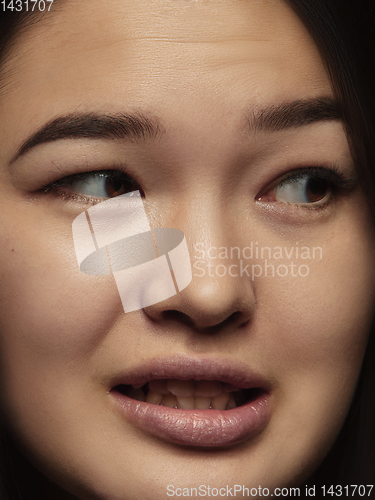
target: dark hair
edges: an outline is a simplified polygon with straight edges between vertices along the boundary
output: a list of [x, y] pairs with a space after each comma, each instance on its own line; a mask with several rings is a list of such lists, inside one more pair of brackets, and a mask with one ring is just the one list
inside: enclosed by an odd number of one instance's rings
[[[375, 74], [373, 68], [375, 60], [375, 38], [373, 34], [375, 15], [375, 4], [370, 0], [287, 0], [305, 24], [320, 50], [321, 54], [331, 78], [334, 92], [341, 103], [348, 140], [357, 169], [360, 183], [367, 198], [375, 221]], [[355, 396], [352, 402], [350, 410], [339, 436], [328, 455], [309, 482], [317, 486], [326, 485], [375, 484], [375, 320], [371, 332]], [[375, 498], [374, 490], [370, 498]]]
[[[372, 0], [287, 0], [304, 23], [317, 44], [332, 81], [333, 90], [341, 103], [347, 135], [352, 155], [357, 167], [359, 179], [375, 220], [375, 81], [373, 67], [375, 60], [375, 38], [373, 31], [375, 24], [375, 7]], [[320, 485], [366, 485], [375, 484], [375, 322], [370, 336], [356, 392], [348, 415], [338, 438], [322, 463], [307, 482], [312, 485], [316, 484], [318, 496]], [[20, 454], [11, 439], [4, 431], [0, 444], [0, 494], [2, 499], [7, 500], [42, 498], [57, 498], [53, 485], [44, 484], [40, 474]], [[30, 13], [0, 12], [0, 65], [5, 66], [7, 53], [16, 37], [41, 18]], [[375, 499], [375, 490], [370, 497]], [[1, 74], [0, 70], [0, 94], [1, 90]], [[42, 483], [45, 491], [41, 493]]]

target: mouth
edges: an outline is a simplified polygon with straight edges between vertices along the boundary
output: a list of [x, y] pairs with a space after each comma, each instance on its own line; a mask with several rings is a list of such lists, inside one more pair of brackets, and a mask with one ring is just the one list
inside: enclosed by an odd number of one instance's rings
[[177, 409], [193, 410], [191, 409], [202, 410], [213, 409], [223, 411], [233, 409], [246, 404], [259, 398], [265, 391], [259, 387], [244, 389], [220, 381], [212, 380], [200, 380], [156, 379], [148, 382], [140, 387], [137, 383], [134, 387], [133, 385], [120, 384], [111, 389], [134, 400]]
[[127, 374], [120, 374], [112, 380], [110, 393], [125, 420], [147, 433], [176, 444], [208, 447], [233, 445], [253, 438], [262, 432], [268, 423], [271, 413], [270, 404], [270, 383], [258, 374], [249, 371], [247, 367], [229, 361], [178, 356], [173, 358], [153, 360]]

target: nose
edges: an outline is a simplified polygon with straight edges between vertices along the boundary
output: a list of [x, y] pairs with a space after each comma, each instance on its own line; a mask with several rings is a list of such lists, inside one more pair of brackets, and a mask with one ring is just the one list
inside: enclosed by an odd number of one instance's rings
[[[228, 215], [217, 210], [211, 205], [208, 210], [204, 210], [200, 207], [199, 216], [189, 217], [187, 222], [181, 219], [173, 221], [173, 226], [184, 231], [188, 244], [193, 275], [191, 283], [182, 291], [163, 301], [144, 308], [144, 312], [152, 320], [160, 323], [170, 320], [181, 322], [201, 332], [215, 332], [226, 327], [233, 329], [245, 324], [251, 319], [256, 304], [255, 293], [251, 276], [242, 272], [243, 267], [240, 261], [240, 245], [234, 245], [242, 238], [233, 227], [233, 221], [228, 220]], [[188, 211], [193, 210], [190, 204]]]
[[254, 294], [251, 284], [244, 279], [235, 283], [229, 278], [197, 277], [193, 274], [193, 279], [191, 283], [185, 290], [162, 302], [155, 304], [144, 309], [145, 313], [152, 319], [158, 322], [170, 319], [179, 321], [191, 326], [197, 330], [212, 333], [226, 327], [238, 327], [248, 322], [252, 315], [255, 302]]

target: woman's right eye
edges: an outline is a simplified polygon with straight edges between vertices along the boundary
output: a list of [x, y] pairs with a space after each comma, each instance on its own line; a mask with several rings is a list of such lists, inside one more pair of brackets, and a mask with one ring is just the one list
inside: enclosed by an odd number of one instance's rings
[[137, 190], [141, 190], [137, 182], [124, 172], [117, 170], [105, 170], [103, 171], [85, 172], [68, 176], [53, 182], [43, 189], [44, 192], [59, 195], [65, 199], [70, 198], [97, 201], [101, 201]]

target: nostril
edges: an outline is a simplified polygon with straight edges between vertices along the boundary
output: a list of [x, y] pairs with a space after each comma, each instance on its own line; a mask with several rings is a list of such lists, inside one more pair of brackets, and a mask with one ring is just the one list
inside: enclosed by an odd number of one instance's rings
[[164, 320], [168, 320], [177, 322], [193, 327], [203, 333], [212, 334], [216, 333], [227, 327], [235, 325], [242, 325], [248, 321], [248, 318], [244, 318], [241, 311], [236, 311], [229, 315], [228, 317], [216, 324], [211, 325], [207, 326], [202, 326], [197, 323], [191, 316], [183, 312], [178, 310], [170, 309], [161, 312], [160, 319]]
[[241, 311], [235, 311], [222, 321], [214, 325], [211, 325], [200, 329], [201, 332], [209, 334], [214, 334], [229, 327], [245, 324], [249, 319], [244, 317]]
[[167, 310], [162, 312], [162, 319], [165, 320], [170, 320], [179, 322], [190, 326], [194, 326], [194, 322], [192, 318], [187, 314], [177, 310]]

